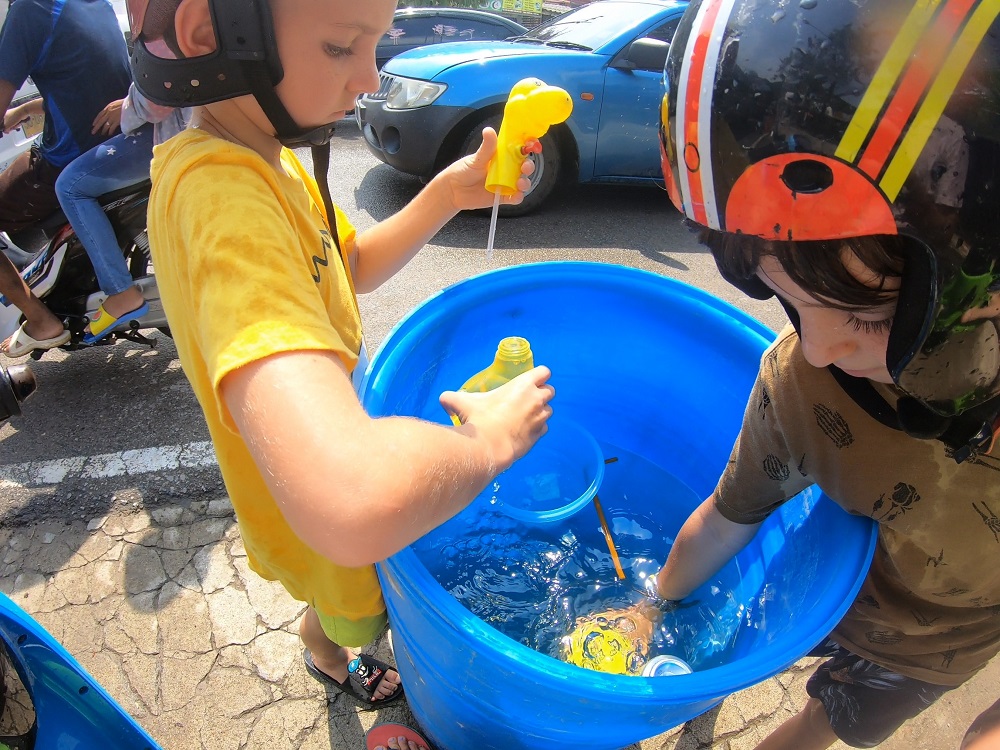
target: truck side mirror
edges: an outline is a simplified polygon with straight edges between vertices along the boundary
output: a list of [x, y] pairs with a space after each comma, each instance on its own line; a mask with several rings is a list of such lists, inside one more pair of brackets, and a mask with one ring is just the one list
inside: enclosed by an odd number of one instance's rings
[[631, 70], [641, 70], [662, 73], [670, 46], [668, 42], [653, 38], [645, 37], [636, 40], [620, 55], [612, 62], [612, 67]]

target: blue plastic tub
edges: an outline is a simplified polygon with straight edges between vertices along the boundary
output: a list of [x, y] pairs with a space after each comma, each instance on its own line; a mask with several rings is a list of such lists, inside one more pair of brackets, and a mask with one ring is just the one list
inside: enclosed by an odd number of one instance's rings
[[[457, 387], [491, 360], [498, 340], [509, 335], [530, 340], [537, 364], [550, 366], [557, 395], [552, 407], [606, 442], [646, 459], [668, 471], [700, 497], [709, 495], [729, 456], [762, 353], [774, 334], [745, 314], [709, 294], [661, 276], [610, 264], [554, 262], [501, 269], [456, 284], [424, 302], [392, 331], [372, 361], [361, 388], [363, 403], [372, 415], [412, 415], [446, 424], [437, 394]], [[758, 607], [755, 627], [741, 632], [728, 662], [688, 675], [660, 678], [607, 675], [578, 668], [525, 647], [475, 617], [444, 590], [409, 547], [379, 566], [393, 632], [395, 654], [412, 711], [439, 750], [519, 749], [613, 750], [661, 733], [709, 709], [727, 695], [779, 673], [824, 638], [850, 606], [867, 571], [875, 545], [875, 527], [869, 519], [850, 516], [814, 489], [787, 503], [763, 525], [753, 542], [736, 559], [740, 579], [733, 593]], [[671, 509], [678, 528], [694, 506]], [[420, 543], [433, 543], [434, 531]]]
[[131, 750], [159, 750], [159, 746], [125, 711], [41, 625], [5, 595], [0, 592], [0, 636], [22, 683], [29, 692], [37, 723], [37, 731], [34, 747], [73, 750], [108, 750], [112, 748], [127, 748]]

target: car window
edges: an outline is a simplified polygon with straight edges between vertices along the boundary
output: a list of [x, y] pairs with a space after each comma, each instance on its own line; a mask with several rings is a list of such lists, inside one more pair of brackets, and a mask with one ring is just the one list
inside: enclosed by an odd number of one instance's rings
[[482, 22], [475, 20], [470, 21], [463, 21], [460, 25], [459, 37], [463, 40], [490, 40], [501, 39], [511, 36], [515, 33], [509, 29], [499, 24], [490, 22]]
[[408, 19], [398, 19], [384, 36], [379, 46], [393, 46], [404, 45], [409, 46], [433, 43], [434, 40], [429, 38], [430, 30], [435, 23], [433, 19], [427, 18], [412, 18]]
[[435, 17], [420, 17], [416, 18], [397, 19], [380, 43], [380, 47], [404, 46], [408, 47], [450, 41], [473, 40], [488, 40], [504, 38], [514, 33], [499, 24], [489, 23], [468, 19], [454, 20]]
[[613, 3], [615, 4], [594, 3], [562, 15], [528, 32], [522, 39], [568, 46], [578, 46], [593, 49], [599, 47], [623, 31], [646, 19], [649, 14], [649, 6], [645, 4]]
[[672, 41], [674, 35], [679, 24], [680, 19], [679, 17], [666, 22], [660, 26], [644, 35], [646, 38], [650, 38], [668, 43]]

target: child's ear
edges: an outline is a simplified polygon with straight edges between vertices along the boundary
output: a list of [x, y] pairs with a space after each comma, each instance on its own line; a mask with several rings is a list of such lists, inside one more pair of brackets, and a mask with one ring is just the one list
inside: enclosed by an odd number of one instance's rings
[[181, 0], [177, 7], [174, 19], [177, 46], [184, 57], [197, 57], [207, 55], [216, 50], [216, 41], [215, 32], [209, 8], [208, 0]]

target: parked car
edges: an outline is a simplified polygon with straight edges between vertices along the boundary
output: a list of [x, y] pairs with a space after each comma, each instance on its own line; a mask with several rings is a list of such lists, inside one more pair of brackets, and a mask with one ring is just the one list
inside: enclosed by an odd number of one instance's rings
[[376, 51], [376, 63], [379, 69], [390, 59], [396, 55], [419, 46], [458, 41], [478, 41], [499, 40], [525, 33], [527, 29], [519, 23], [494, 13], [469, 9], [424, 7], [401, 9], [395, 12], [393, 25], [378, 44]]
[[567, 12], [516, 38], [504, 41], [443, 44], [415, 49], [395, 57], [382, 69], [380, 91], [357, 98], [355, 117], [368, 147], [376, 157], [398, 170], [427, 179], [448, 164], [479, 147], [483, 126], [499, 127], [504, 104], [514, 83], [528, 76], [565, 89], [574, 101], [572, 116], [542, 138], [543, 152], [535, 157], [536, 167], [530, 190], [520, 206], [503, 206], [500, 215], [522, 215], [540, 207], [560, 182], [603, 183], [633, 182], [663, 184], [657, 131], [663, 90], [662, 73], [669, 45], [687, 3], [679, 0], [599, 0]]

